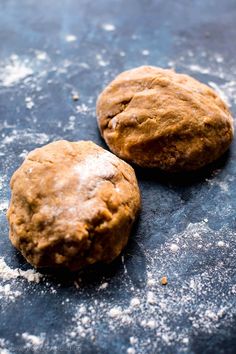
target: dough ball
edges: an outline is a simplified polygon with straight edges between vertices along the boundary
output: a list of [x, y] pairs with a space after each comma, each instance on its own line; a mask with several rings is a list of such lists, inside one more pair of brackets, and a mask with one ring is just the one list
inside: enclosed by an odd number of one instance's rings
[[58, 141], [32, 151], [12, 177], [11, 182], [12, 196], [8, 213], [10, 228], [10, 239], [13, 244], [34, 267], [53, 267], [60, 266], [75, 270], [96, 262], [110, 262], [118, 256], [127, 243], [131, 228], [140, 206], [140, 194], [134, 171], [128, 164], [90, 141], [71, 142], [63, 141]]
[[178, 74], [173, 71], [149, 66], [143, 66], [138, 68], [121, 73], [105, 89], [98, 98], [97, 105], [97, 114], [99, 127], [102, 135], [111, 150], [120, 157], [143, 167], [155, 167], [168, 171], [195, 170], [215, 160], [227, 150], [233, 138], [233, 119], [226, 105], [216, 93], [209, 87], [186, 75]]

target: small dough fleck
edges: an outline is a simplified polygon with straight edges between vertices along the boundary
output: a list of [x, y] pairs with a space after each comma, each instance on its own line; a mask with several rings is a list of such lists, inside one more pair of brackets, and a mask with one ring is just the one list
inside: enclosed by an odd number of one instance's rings
[[161, 284], [163, 285], [167, 285], [168, 281], [166, 276], [163, 276], [161, 279]]
[[13, 175], [11, 181], [12, 196], [7, 216], [10, 224], [10, 239], [13, 244], [34, 267], [64, 267], [74, 271], [91, 264], [98, 262], [109, 263], [119, 255], [127, 243], [131, 228], [140, 207], [140, 193], [133, 168], [111, 153], [89, 141], [72, 142], [64, 141], [57, 141], [30, 152], [20, 168]]
[[212, 89], [189, 76], [172, 71], [151, 66], [143, 66], [121, 73], [111, 82], [100, 95], [97, 102], [97, 118], [101, 134], [112, 151], [119, 157], [144, 167], [153, 167], [172, 172], [198, 169], [212, 162], [222, 155], [228, 148], [233, 138], [233, 119], [227, 106], [217, 94]]

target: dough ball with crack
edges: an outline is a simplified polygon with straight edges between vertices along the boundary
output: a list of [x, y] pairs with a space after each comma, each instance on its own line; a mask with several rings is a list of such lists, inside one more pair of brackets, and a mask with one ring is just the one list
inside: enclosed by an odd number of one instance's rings
[[58, 141], [32, 151], [12, 177], [11, 182], [12, 195], [8, 215], [10, 227], [10, 239], [13, 244], [34, 267], [55, 267], [60, 266], [75, 270], [96, 262], [102, 262], [109, 263], [119, 255], [127, 243], [131, 228], [140, 206], [140, 194], [134, 171], [129, 165], [111, 153], [89, 141], [72, 142]]
[[111, 150], [120, 157], [143, 167], [155, 167], [168, 171], [195, 170], [215, 160], [227, 150], [233, 138], [233, 119], [226, 105], [212, 89], [187, 75], [178, 74], [173, 71], [149, 66], [144, 66], [119, 74], [105, 89], [100, 95], [97, 102], [97, 114], [99, 127], [102, 135]]

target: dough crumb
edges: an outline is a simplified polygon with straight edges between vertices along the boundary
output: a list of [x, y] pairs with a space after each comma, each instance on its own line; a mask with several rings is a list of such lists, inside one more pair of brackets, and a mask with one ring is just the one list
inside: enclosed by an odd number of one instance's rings
[[166, 276], [163, 276], [161, 280], [161, 284], [163, 285], [167, 285], [168, 281]]

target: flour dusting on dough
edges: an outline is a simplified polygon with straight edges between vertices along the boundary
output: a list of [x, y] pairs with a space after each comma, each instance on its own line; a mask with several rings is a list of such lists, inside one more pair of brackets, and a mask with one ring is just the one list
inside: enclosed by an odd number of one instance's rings
[[74, 171], [79, 174], [80, 183], [83, 184], [87, 184], [90, 180], [92, 181], [93, 179], [98, 177], [102, 179], [109, 179], [113, 177], [116, 172], [116, 170], [114, 166], [114, 163], [116, 163], [116, 157], [111, 154], [112, 153], [107, 152], [103, 152], [96, 155], [88, 155], [85, 160], [81, 162], [81, 163], [74, 167]]

